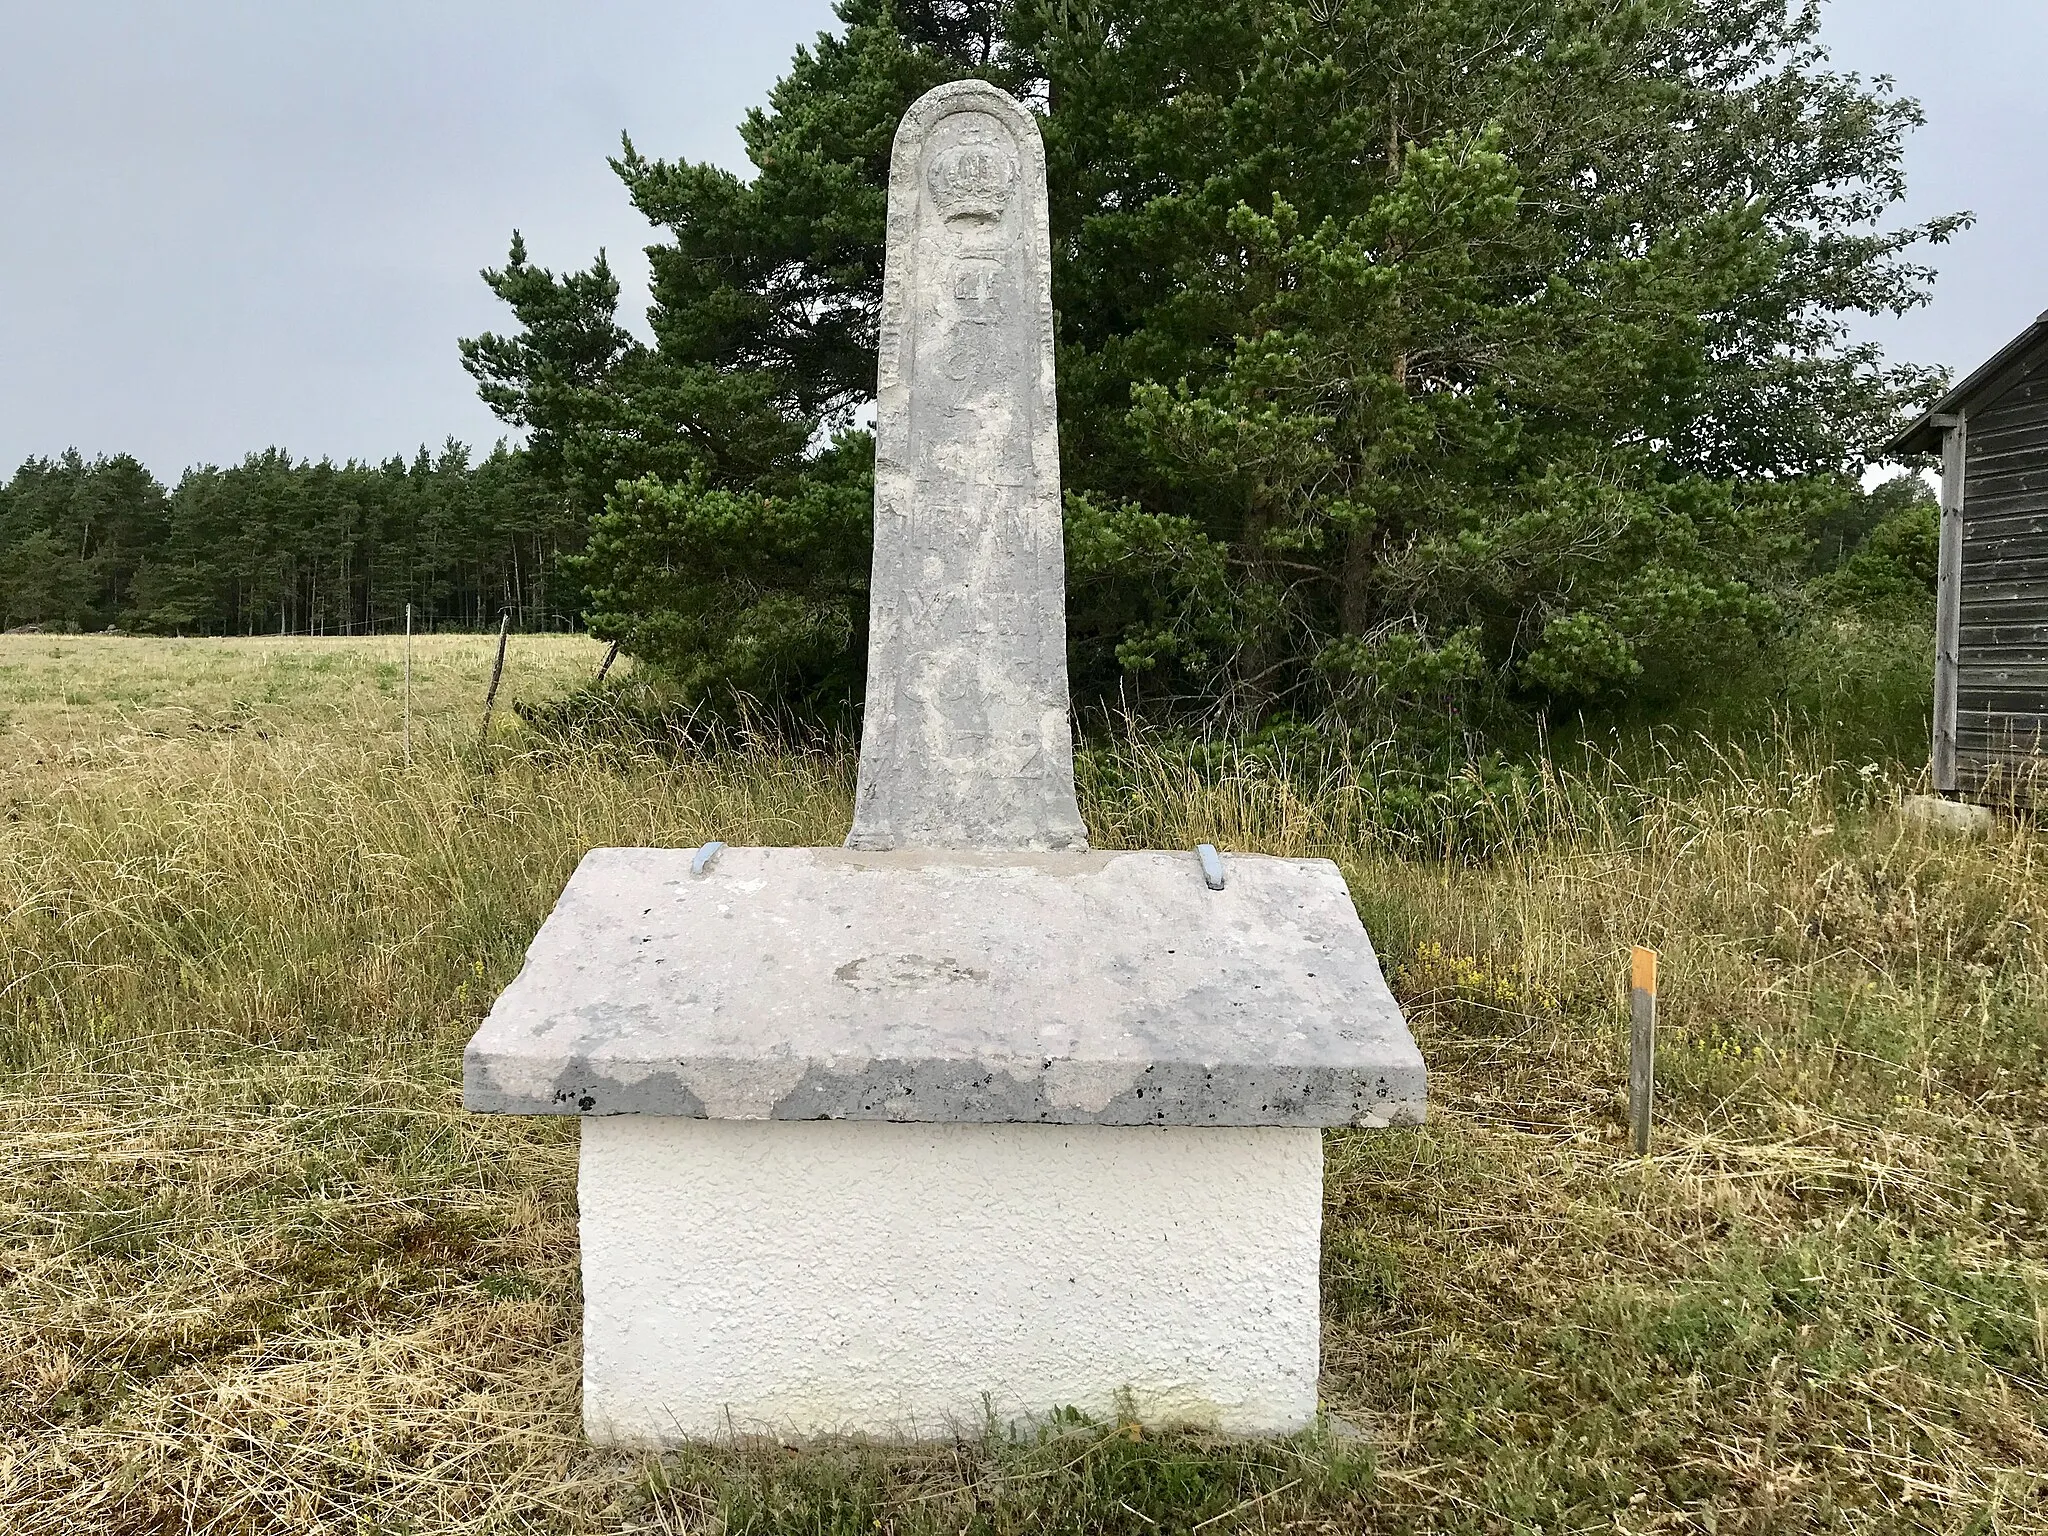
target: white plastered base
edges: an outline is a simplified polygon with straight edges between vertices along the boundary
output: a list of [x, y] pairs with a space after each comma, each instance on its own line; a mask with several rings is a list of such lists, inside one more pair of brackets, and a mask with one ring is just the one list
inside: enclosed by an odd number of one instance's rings
[[1213, 1128], [715, 1120], [622, 1115], [583, 1119], [580, 1184], [584, 1310], [584, 1419], [596, 1443], [650, 1447], [728, 1435], [844, 1433], [932, 1438], [1072, 1407], [1103, 1418], [1127, 1409], [1149, 1424], [1196, 1424], [1232, 1433], [1277, 1434], [1305, 1428], [1316, 1412], [1321, 1133], [1311, 1127]]

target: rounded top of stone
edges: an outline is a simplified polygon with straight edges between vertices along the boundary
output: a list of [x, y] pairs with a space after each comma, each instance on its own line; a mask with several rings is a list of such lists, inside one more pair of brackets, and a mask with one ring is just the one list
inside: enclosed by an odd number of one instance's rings
[[984, 80], [969, 78], [943, 83], [926, 92], [906, 111], [894, 138], [898, 155], [907, 141], [930, 134], [943, 120], [957, 113], [982, 113], [1008, 127], [1028, 155], [1042, 144], [1035, 116], [1008, 92]]

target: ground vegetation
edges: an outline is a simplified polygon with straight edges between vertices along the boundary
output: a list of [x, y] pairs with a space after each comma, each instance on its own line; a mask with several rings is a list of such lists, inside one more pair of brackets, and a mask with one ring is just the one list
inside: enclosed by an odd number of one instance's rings
[[[1974, 842], [1914, 830], [1897, 809], [1919, 774], [1798, 725], [1761, 726], [1741, 749], [1666, 731], [1554, 751], [1527, 777], [1482, 773], [1422, 800], [1332, 747], [1104, 740], [1082, 753], [1083, 808], [1097, 844], [1325, 854], [1341, 862], [1431, 1067], [1431, 1119], [1417, 1131], [1331, 1131], [1326, 1142], [1323, 1428], [1278, 1444], [1071, 1418], [1018, 1434], [972, 1426], [944, 1446], [713, 1446], [661, 1458], [594, 1452], [579, 1439], [574, 1123], [463, 1114], [458, 1055], [584, 849], [602, 843], [835, 843], [849, 820], [853, 764], [843, 744], [664, 734], [630, 663], [572, 716], [550, 708], [595, 673], [603, 647], [581, 636], [515, 639], [491, 738], [478, 744], [490, 642], [444, 635], [416, 647], [410, 762], [401, 641], [0, 637], [0, 1527], [29, 1536], [203, 1532], [1034, 1532], [1719, 1532], [2036, 1536], [2048, 1530], [2048, 891], [2038, 830], [2012, 821]], [[1627, 951], [1645, 941], [1664, 956], [1659, 1125], [1651, 1158], [1630, 1157], [1623, 1131]], [[1788, 679], [1816, 721], [1860, 705]]]

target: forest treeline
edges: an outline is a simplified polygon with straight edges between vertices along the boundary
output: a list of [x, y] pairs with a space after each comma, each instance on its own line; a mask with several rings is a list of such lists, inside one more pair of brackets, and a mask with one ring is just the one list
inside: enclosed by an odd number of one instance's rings
[[1573, 0], [1414, 0], [1304, 9], [1290, 0], [1123, 0], [1107, 10], [1014, 0], [838, 0], [838, 17], [740, 126], [750, 171], [647, 157], [628, 140], [611, 163], [653, 231], [648, 341], [619, 323], [620, 281], [605, 259], [559, 274], [533, 263], [518, 234], [486, 279], [512, 323], [459, 343], [483, 399], [526, 447], [340, 467], [269, 453], [160, 487], [132, 459], [31, 461], [0, 494], [0, 621], [192, 633], [357, 633], [394, 626], [410, 600], [424, 626], [586, 623], [702, 712], [741, 705], [844, 721], [865, 687], [874, 443], [862, 426], [875, 387], [891, 144], [905, 109], [930, 86], [972, 74], [1008, 88], [1037, 114], [1047, 163], [1072, 690], [1083, 711], [1398, 740], [1455, 759], [1573, 718], [1690, 706], [1789, 650], [1822, 657], [1848, 612], [1908, 614], [1910, 709], [1923, 710], [1935, 515], [1917, 480], [1865, 491], [1869, 461], [1940, 390], [1941, 376], [1857, 340], [1864, 317], [1911, 311], [1931, 292], [1930, 254], [1968, 218], [1899, 219], [1916, 104], [1830, 64], [1815, 6], [1796, 0], [1585, 5]]
[[230, 467], [194, 466], [169, 489], [132, 456], [31, 458], [0, 489], [0, 630], [24, 627], [198, 635], [285, 633], [338, 635], [388, 632], [402, 626], [408, 602], [419, 629], [488, 627], [506, 610], [521, 630], [560, 629], [578, 624], [582, 598], [564, 572], [564, 558], [582, 543], [582, 519], [534, 475], [524, 453], [501, 446], [479, 461], [452, 439], [441, 451], [374, 464], [300, 460], [274, 447]]

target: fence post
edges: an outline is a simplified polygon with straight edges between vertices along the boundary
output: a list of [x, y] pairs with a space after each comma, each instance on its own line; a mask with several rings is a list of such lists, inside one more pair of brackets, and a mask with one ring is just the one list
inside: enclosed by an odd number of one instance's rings
[[405, 632], [403, 666], [403, 746], [405, 762], [409, 767], [412, 761], [411, 730], [412, 652], [413, 622], [413, 605], [409, 601], [405, 606]]
[[1650, 1150], [1654, 1079], [1654, 1065], [1658, 954], [1653, 950], [1638, 946], [1632, 951], [1630, 1002], [1631, 1027], [1628, 1089], [1629, 1111], [1633, 1149], [1637, 1156], [1647, 1156]]
[[483, 745], [487, 739], [496, 697], [500, 684], [504, 666], [511, 613], [510, 608], [501, 611], [501, 621], [498, 635], [495, 660], [485, 702], [478, 745]]

